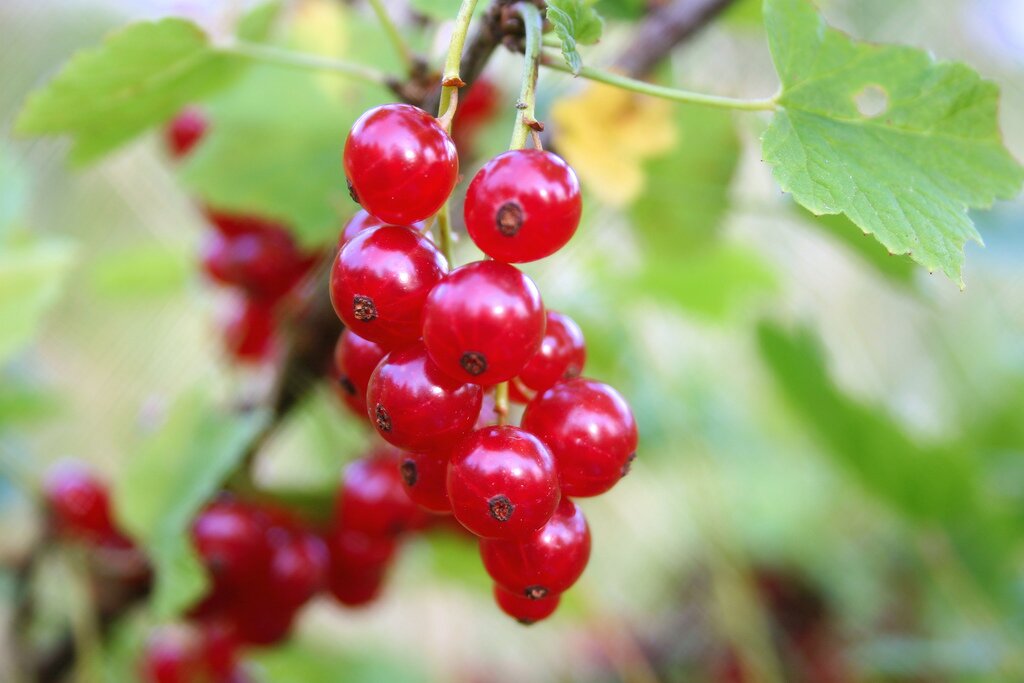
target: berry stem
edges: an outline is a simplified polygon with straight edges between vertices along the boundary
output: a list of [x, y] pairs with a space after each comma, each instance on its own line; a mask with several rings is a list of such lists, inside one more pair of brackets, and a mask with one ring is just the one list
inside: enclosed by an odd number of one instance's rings
[[470, 23], [478, 0], [462, 0], [456, 19], [442, 75], [442, 89], [438, 112], [439, 116], [448, 111], [452, 94], [463, 84], [460, 75], [460, 63]]
[[387, 9], [381, 0], [369, 0], [370, 5], [404, 67], [409, 74], [416, 74], [420, 63], [415, 56], [396, 25], [388, 13]]
[[505, 381], [498, 384], [495, 389], [495, 411], [497, 415], [497, 425], [504, 426], [508, 423], [509, 407], [509, 382]]
[[451, 228], [450, 212], [449, 203], [445, 203], [436, 215], [436, 220], [438, 228], [439, 240], [439, 249], [446, 260], [450, 269], [454, 267]]
[[526, 41], [524, 53], [525, 60], [522, 75], [520, 94], [516, 104], [517, 114], [509, 149], [521, 149], [526, 147], [530, 135], [538, 125], [535, 118], [536, 87], [540, 63], [543, 27], [543, 20], [536, 6], [526, 2], [519, 2], [514, 8], [523, 21]]
[[[778, 95], [762, 99], [741, 99], [711, 95], [657, 85], [593, 67], [583, 66], [578, 76], [623, 89], [650, 96], [682, 103], [693, 104], [728, 109], [751, 111], [772, 111], [778, 108]], [[567, 73], [573, 72], [563, 61], [559, 55], [543, 54], [540, 63], [549, 68]]]
[[388, 74], [368, 66], [327, 57], [241, 41], [238, 41], [218, 48], [219, 52], [277, 66], [294, 69], [328, 71], [340, 74], [375, 85], [389, 85], [397, 80]]

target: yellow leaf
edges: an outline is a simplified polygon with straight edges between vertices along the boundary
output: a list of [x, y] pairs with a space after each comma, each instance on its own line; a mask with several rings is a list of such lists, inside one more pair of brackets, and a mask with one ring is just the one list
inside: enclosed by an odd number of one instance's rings
[[591, 83], [577, 95], [558, 101], [553, 108], [550, 116], [555, 124], [554, 139], [559, 152], [574, 168], [582, 181], [606, 203], [617, 206], [626, 205], [639, 195], [645, 184], [643, 161], [673, 148], [676, 142], [676, 130], [672, 120], [670, 103], [638, 95], [605, 84]]

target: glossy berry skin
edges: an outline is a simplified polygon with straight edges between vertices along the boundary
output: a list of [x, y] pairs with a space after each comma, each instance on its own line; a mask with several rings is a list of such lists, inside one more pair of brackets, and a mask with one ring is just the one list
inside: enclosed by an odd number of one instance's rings
[[395, 556], [397, 545], [394, 535], [369, 535], [362, 532], [344, 528], [344, 525], [339, 523], [326, 535], [326, 540], [331, 566], [342, 566], [355, 570], [379, 568], [388, 564]]
[[569, 241], [578, 227], [582, 206], [578, 179], [572, 169], [559, 157], [549, 152], [533, 149], [520, 149], [506, 152], [490, 160], [474, 177], [467, 190], [464, 212], [467, 229], [475, 244], [485, 253], [497, 260], [509, 263], [520, 263], [538, 260], [554, 253]]
[[300, 532], [287, 535], [273, 550], [270, 560], [268, 576], [269, 592], [275, 601], [285, 606], [297, 609], [315, 595], [324, 584], [328, 568], [328, 551], [323, 541], [312, 534]]
[[276, 301], [295, 286], [312, 265], [311, 259], [299, 253], [290, 236], [284, 230], [274, 232], [245, 234], [229, 237], [214, 232], [204, 243], [202, 259], [205, 272], [215, 281], [221, 284], [240, 288], [250, 297]]
[[412, 451], [437, 451], [451, 445], [471, 430], [479, 414], [482, 400], [482, 391], [479, 386], [455, 380], [440, 370], [430, 359], [421, 343], [392, 352], [382, 360], [371, 377], [367, 391], [367, 407], [369, 419], [381, 437], [395, 446]]
[[57, 464], [48, 471], [44, 484], [46, 502], [57, 530], [70, 537], [101, 543], [117, 536], [112, 517], [109, 493], [105, 485], [82, 463], [66, 461]]
[[143, 683], [198, 683], [205, 674], [198, 640], [192, 632], [182, 628], [164, 627], [153, 632], [147, 640], [139, 667], [139, 677]]
[[343, 247], [357, 235], [372, 228], [387, 225], [384, 221], [370, 214], [364, 209], [359, 209], [345, 225], [339, 236], [338, 245], [339, 249]]
[[560, 594], [554, 594], [538, 599], [530, 599], [506, 590], [499, 585], [495, 585], [493, 591], [495, 602], [504, 613], [525, 625], [530, 625], [551, 616], [556, 610], [560, 601]]
[[334, 350], [334, 361], [338, 386], [343, 398], [359, 416], [366, 415], [366, 393], [370, 377], [377, 366], [386, 354], [386, 351], [377, 344], [361, 337], [349, 329], [345, 329], [340, 336]]
[[332, 565], [328, 580], [328, 589], [333, 597], [340, 603], [348, 607], [362, 607], [375, 600], [381, 593], [387, 574], [387, 567], [378, 567], [358, 569], [342, 565]]
[[335, 517], [344, 529], [363, 533], [372, 536], [381, 536], [398, 534], [410, 527], [418, 511], [405, 493], [396, 460], [396, 454], [390, 449], [381, 449], [371, 455], [354, 461], [345, 468], [341, 487], [335, 509]]
[[558, 381], [572, 379], [580, 375], [585, 364], [586, 354], [584, 335], [578, 325], [566, 315], [553, 311], [547, 311], [545, 334], [540, 348], [519, 374], [519, 380], [527, 387], [537, 392], [542, 392], [550, 388]]
[[544, 309], [538, 289], [531, 279], [512, 266], [495, 261], [478, 261], [456, 268], [429, 293], [423, 313], [423, 339], [430, 357], [444, 372], [463, 381], [489, 386], [509, 379], [518, 374], [541, 346], [546, 322]]
[[165, 143], [171, 155], [176, 158], [181, 158], [188, 155], [204, 136], [208, 126], [208, 120], [204, 112], [197, 107], [186, 107], [170, 122], [165, 130]]
[[211, 504], [197, 516], [192, 528], [192, 539], [197, 551], [213, 578], [215, 592], [235, 594], [259, 579], [258, 573], [253, 568], [266, 567], [270, 557], [270, 550], [265, 537], [265, 528], [257, 512], [246, 505], [233, 501], [218, 501]]
[[346, 141], [344, 153], [344, 167], [352, 195], [366, 211], [389, 224], [406, 225], [428, 218], [437, 212], [451, 193], [458, 179], [458, 155], [453, 141], [434, 117], [415, 107], [403, 104], [389, 104], [366, 111], [354, 124]]
[[564, 592], [570, 588], [582, 574], [588, 562], [591, 546], [590, 534], [585, 517], [577, 505], [568, 498], [563, 498], [552, 518], [536, 533], [522, 540], [501, 540], [483, 539], [480, 543], [480, 550], [485, 568], [495, 582], [507, 590], [526, 598], [537, 599]]
[[627, 473], [636, 451], [638, 439], [636, 423], [627, 402], [616, 390], [605, 384], [582, 377], [557, 384], [527, 404], [521, 423], [522, 428], [539, 437], [551, 450], [557, 463], [562, 490], [565, 495], [575, 497], [595, 496], [608, 490]]
[[424, 301], [431, 290], [447, 273], [446, 260], [430, 241], [406, 227], [382, 226], [359, 233], [341, 250], [333, 265], [330, 282], [331, 299], [335, 310], [346, 326], [362, 337], [390, 349], [415, 341], [420, 335]]
[[506, 426], [481, 428], [463, 439], [452, 451], [447, 474], [447, 488], [455, 518], [475, 535], [486, 538], [517, 539], [526, 538], [546, 524], [557, 509], [560, 497], [557, 473], [552, 455], [540, 440], [519, 428]]
[[448, 496], [446, 481], [448, 461], [447, 454], [425, 453], [406, 453], [399, 459], [399, 470], [406, 493], [412, 501], [429, 512], [440, 513], [451, 513], [451, 504]]
[[273, 353], [275, 338], [275, 321], [272, 307], [263, 301], [243, 298], [234, 301], [224, 324], [224, 343], [226, 351], [236, 360], [243, 363], [257, 363], [267, 359]]

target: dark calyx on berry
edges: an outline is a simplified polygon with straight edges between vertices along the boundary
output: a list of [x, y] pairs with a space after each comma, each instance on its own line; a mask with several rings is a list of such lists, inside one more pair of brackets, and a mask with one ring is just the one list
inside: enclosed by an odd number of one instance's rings
[[512, 237], [516, 235], [522, 227], [524, 216], [522, 207], [516, 202], [510, 201], [501, 205], [496, 214], [496, 224], [498, 229], [501, 234], [507, 237]]
[[390, 432], [392, 428], [392, 422], [390, 416], [384, 406], [378, 403], [375, 408], [375, 421], [378, 429], [383, 432]]
[[400, 472], [404, 482], [408, 486], [414, 486], [418, 479], [418, 474], [415, 462], [411, 459], [407, 459], [400, 465]]
[[477, 376], [487, 371], [487, 362], [486, 358], [483, 354], [476, 352], [465, 352], [460, 359], [460, 364], [462, 368], [472, 376]]
[[515, 505], [511, 502], [509, 498], [503, 495], [497, 495], [488, 500], [488, 504], [491, 516], [496, 520], [500, 522], [506, 522], [510, 520], [515, 510]]
[[635, 452], [629, 455], [627, 459], [622, 468], [621, 476], [625, 477], [631, 470], [632, 465], [637, 456]]
[[343, 375], [338, 377], [338, 384], [344, 392], [350, 396], [355, 396], [358, 394], [355, 386], [348, 376]]
[[539, 585], [531, 585], [526, 588], [524, 592], [526, 597], [532, 600], [536, 600], [548, 597], [549, 591], [546, 587]]
[[360, 204], [360, 200], [352, 183], [347, 177], [346, 182], [349, 196], [356, 204]]
[[353, 313], [356, 319], [363, 322], [369, 322], [377, 319], [377, 311], [374, 303], [372, 299], [366, 296], [356, 294], [353, 298]]

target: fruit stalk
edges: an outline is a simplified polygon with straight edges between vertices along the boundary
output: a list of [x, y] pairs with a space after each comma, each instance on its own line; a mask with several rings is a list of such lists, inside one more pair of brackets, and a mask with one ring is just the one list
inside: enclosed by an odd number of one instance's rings
[[517, 114], [509, 149], [524, 149], [532, 131], [538, 132], [544, 128], [535, 118], [536, 87], [540, 63], [543, 27], [543, 20], [536, 6], [526, 2], [520, 2], [512, 8], [520, 15], [524, 26], [525, 36], [524, 65], [522, 75], [520, 94], [516, 104]]

